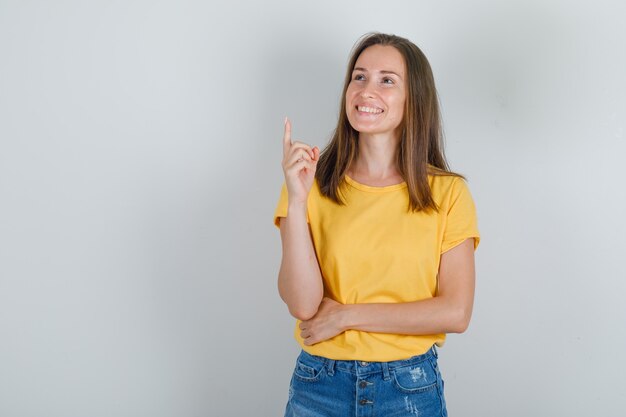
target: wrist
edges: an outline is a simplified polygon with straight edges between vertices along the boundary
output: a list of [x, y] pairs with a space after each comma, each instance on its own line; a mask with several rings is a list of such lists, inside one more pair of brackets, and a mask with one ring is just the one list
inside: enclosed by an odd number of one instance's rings
[[357, 324], [358, 310], [358, 304], [347, 304], [342, 306], [342, 318], [341, 323], [343, 331], [351, 330], [355, 328]]
[[307, 202], [305, 201], [295, 201], [289, 200], [288, 203], [288, 210], [289, 212], [294, 211], [302, 212], [306, 213], [307, 207]]

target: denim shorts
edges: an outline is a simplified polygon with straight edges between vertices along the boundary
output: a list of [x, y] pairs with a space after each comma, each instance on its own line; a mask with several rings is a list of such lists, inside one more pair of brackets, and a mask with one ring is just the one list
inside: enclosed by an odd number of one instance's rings
[[348, 360], [334, 360], [301, 352], [296, 361], [296, 365], [291, 380], [285, 417], [383, 417], [419, 416], [424, 417], [447, 417], [447, 413], [443, 390], [444, 384], [437, 363], [438, 354], [434, 345], [427, 353], [407, 359], [387, 362], [371, 362]]

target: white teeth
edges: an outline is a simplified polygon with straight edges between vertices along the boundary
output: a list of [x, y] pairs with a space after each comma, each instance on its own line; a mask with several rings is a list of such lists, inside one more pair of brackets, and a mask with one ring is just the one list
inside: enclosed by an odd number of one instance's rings
[[367, 107], [363, 106], [359, 106], [357, 107], [358, 111], [370, 113], [375, 114], [382, 113], [383, 111], [382, 109]]

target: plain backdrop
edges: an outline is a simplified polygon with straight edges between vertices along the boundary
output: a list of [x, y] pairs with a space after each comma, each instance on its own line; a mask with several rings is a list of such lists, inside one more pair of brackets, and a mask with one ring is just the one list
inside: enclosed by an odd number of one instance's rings
[[8, 417], [119, 417], [282, 416], [298, 346], [292, 337], [294, 322], [278, 295], [276, 282], [281, 253], [280, 234], [271, 222], [282, 182], [282, 121], [287, 114], [292, 119], [294, 139], [324, 147], [335, 125], [347, 58], [355, 40], [368, 31], [384, 31], [410, 38], [423, 50], [432, 64], [441, 100], [448, 158], [453, 169], [466, 175], [477, 206], [482, 241], [477, 253], [477, 288], [474, 315], [468, 332], [450, 336], [440, 355], [450, 416], [622, 416], [626, 407], [624, 392], [626, 322], [624, 261], [626, 74], [626, 6], [620, 1], [313, 1], [213, 2], [191, 1], [0, 1], [0, 415]]

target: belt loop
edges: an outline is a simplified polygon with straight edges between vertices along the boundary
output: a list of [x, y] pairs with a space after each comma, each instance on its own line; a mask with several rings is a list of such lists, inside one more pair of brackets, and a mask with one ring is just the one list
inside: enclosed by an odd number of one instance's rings
[[435, 344], [433, 344], [430, 350], [435, 359], [439, 358], [438, 357], [438, 354], [437, 349]]
[[333, 376], [334, 374], [334, 370], [335, 360], [331, 359], [330, 358], [327, 362], [327, 367], [328, 375]]
[[381, 362], [383, 374], [383, 379], [386, 381], [390, 380], [390, 376], [388, 363], [386, 362]]

